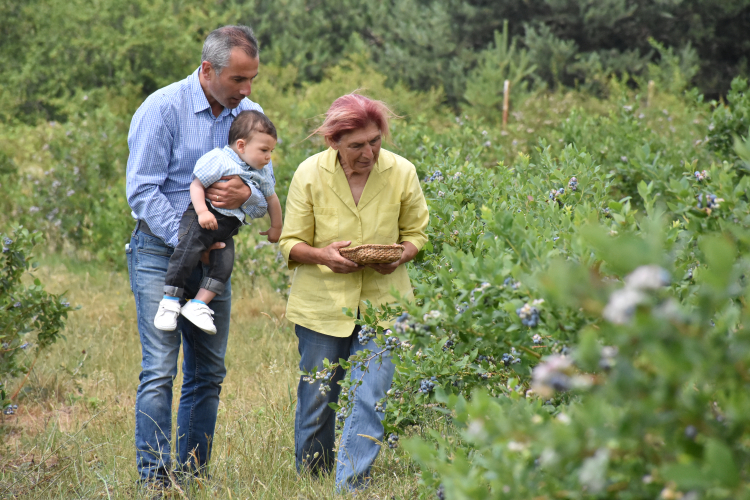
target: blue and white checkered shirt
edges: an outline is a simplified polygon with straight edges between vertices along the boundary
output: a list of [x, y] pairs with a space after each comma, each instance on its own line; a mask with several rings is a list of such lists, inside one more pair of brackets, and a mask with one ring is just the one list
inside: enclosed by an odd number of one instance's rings
[[[197, 70], [184, 80], [174, 83], [155, 92], [146, 99], [133, 116], [128, 136], [130, 153], [127, 164], [126, 187], [127, 198], [134, 218], [144, 220], [153, 233], [174, 248], [178, 242], [178, 230], [181, 217], [190, 202], [189, 186], [193, 179], [193, 171], [197, 160], [214, 148], [222, 148], [228, 144], [228, 132], [235, 116], [243, 110], [263, 110], [259, 105], [244, 98], [236, 109], [225, 109], [215, 118], [200, 84]], [[266, 203], [263, 194], [257, 189], [252, 189], [252, 195], [241, 208]], [[273, 176], [272, 164], [267, 167]]]
[[[195, 165], [194, 176], [200, 180], [204, 188], [220, 180], [222, 176], [239, 175], [245, 183], [261, 191], [265, 198], [274, 194], [275, 181], [269, 164], [262, 169], [257, 170], [247, 165], [231, 147], [227, 145], [222, 148], [216, 148], [202, 156]], [[224, 215], [235, 216], [243, 222], [246, 213], [252, 218], [262, 218], [267, 210], [267, 203], [265, 199], [256, 205], [244, 206], [240, 209], [231, 210], [215, 207], [213, 208]]]

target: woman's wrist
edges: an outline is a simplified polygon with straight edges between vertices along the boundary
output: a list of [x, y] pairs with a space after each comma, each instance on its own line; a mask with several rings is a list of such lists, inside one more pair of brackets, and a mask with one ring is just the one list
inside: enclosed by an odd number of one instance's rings
[[290, 250], [290, 260], [303, 264], [324, 265], [323, 252], [324, 249], [313, 247], [303, 242], [299, 242]]

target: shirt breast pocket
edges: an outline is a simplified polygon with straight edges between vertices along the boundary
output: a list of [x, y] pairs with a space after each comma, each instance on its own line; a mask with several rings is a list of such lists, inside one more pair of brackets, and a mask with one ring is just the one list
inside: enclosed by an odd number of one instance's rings
[[313, 207], [315, 226], [314, 239], [313, 246], [320, 248], [338, 239], [339, 235], [339, 224], [337, 210], [336, 208]]
[[378, 207], [377, 225], [376, 232], [379, 239], [383, 240], [383, 244], [391, 244], [396, 243], [399, 236], [399, 226], [400, 204], [385, 204]]

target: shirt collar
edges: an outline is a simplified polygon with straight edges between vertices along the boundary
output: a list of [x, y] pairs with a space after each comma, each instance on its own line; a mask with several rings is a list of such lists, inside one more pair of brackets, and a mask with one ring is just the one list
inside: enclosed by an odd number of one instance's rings
[[[211, 108], [206, 96], [200, 83], [199, 76], [200, 68], [199, 66], [188, 78], [192, 94], [193, 110], [195, 114], [199, 113], [208, 109], [210, 113]], [[235, 118], [240, 111], [239, 106], [230, 110], [224, 108], [218, 118], [230, 114]]]
[[210, 105], [204, 93], [199, 80], [199, 72], [201, 68], [199, 66], [188, 78], [192, 94], [193, 108], [194, 113], [198, 113], [206, 109], [210, 109]]
[[242, 168], [246, 169], [250, 167], [239, 157], [239, 155], [228, 145], [223, 147], [223, 152], [228, 156], [235, 162], [239, 164]]

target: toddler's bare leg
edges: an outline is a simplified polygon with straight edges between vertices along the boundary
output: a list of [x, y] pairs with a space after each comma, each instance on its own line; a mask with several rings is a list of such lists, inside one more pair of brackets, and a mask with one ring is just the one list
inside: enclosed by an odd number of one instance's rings
[[203, 288], [201, 288], [196, 295], [195, 299], [203, 302], [206, 304], [210, 303], [210, 302], [216, 295], [216, 293], [210, 291]]

